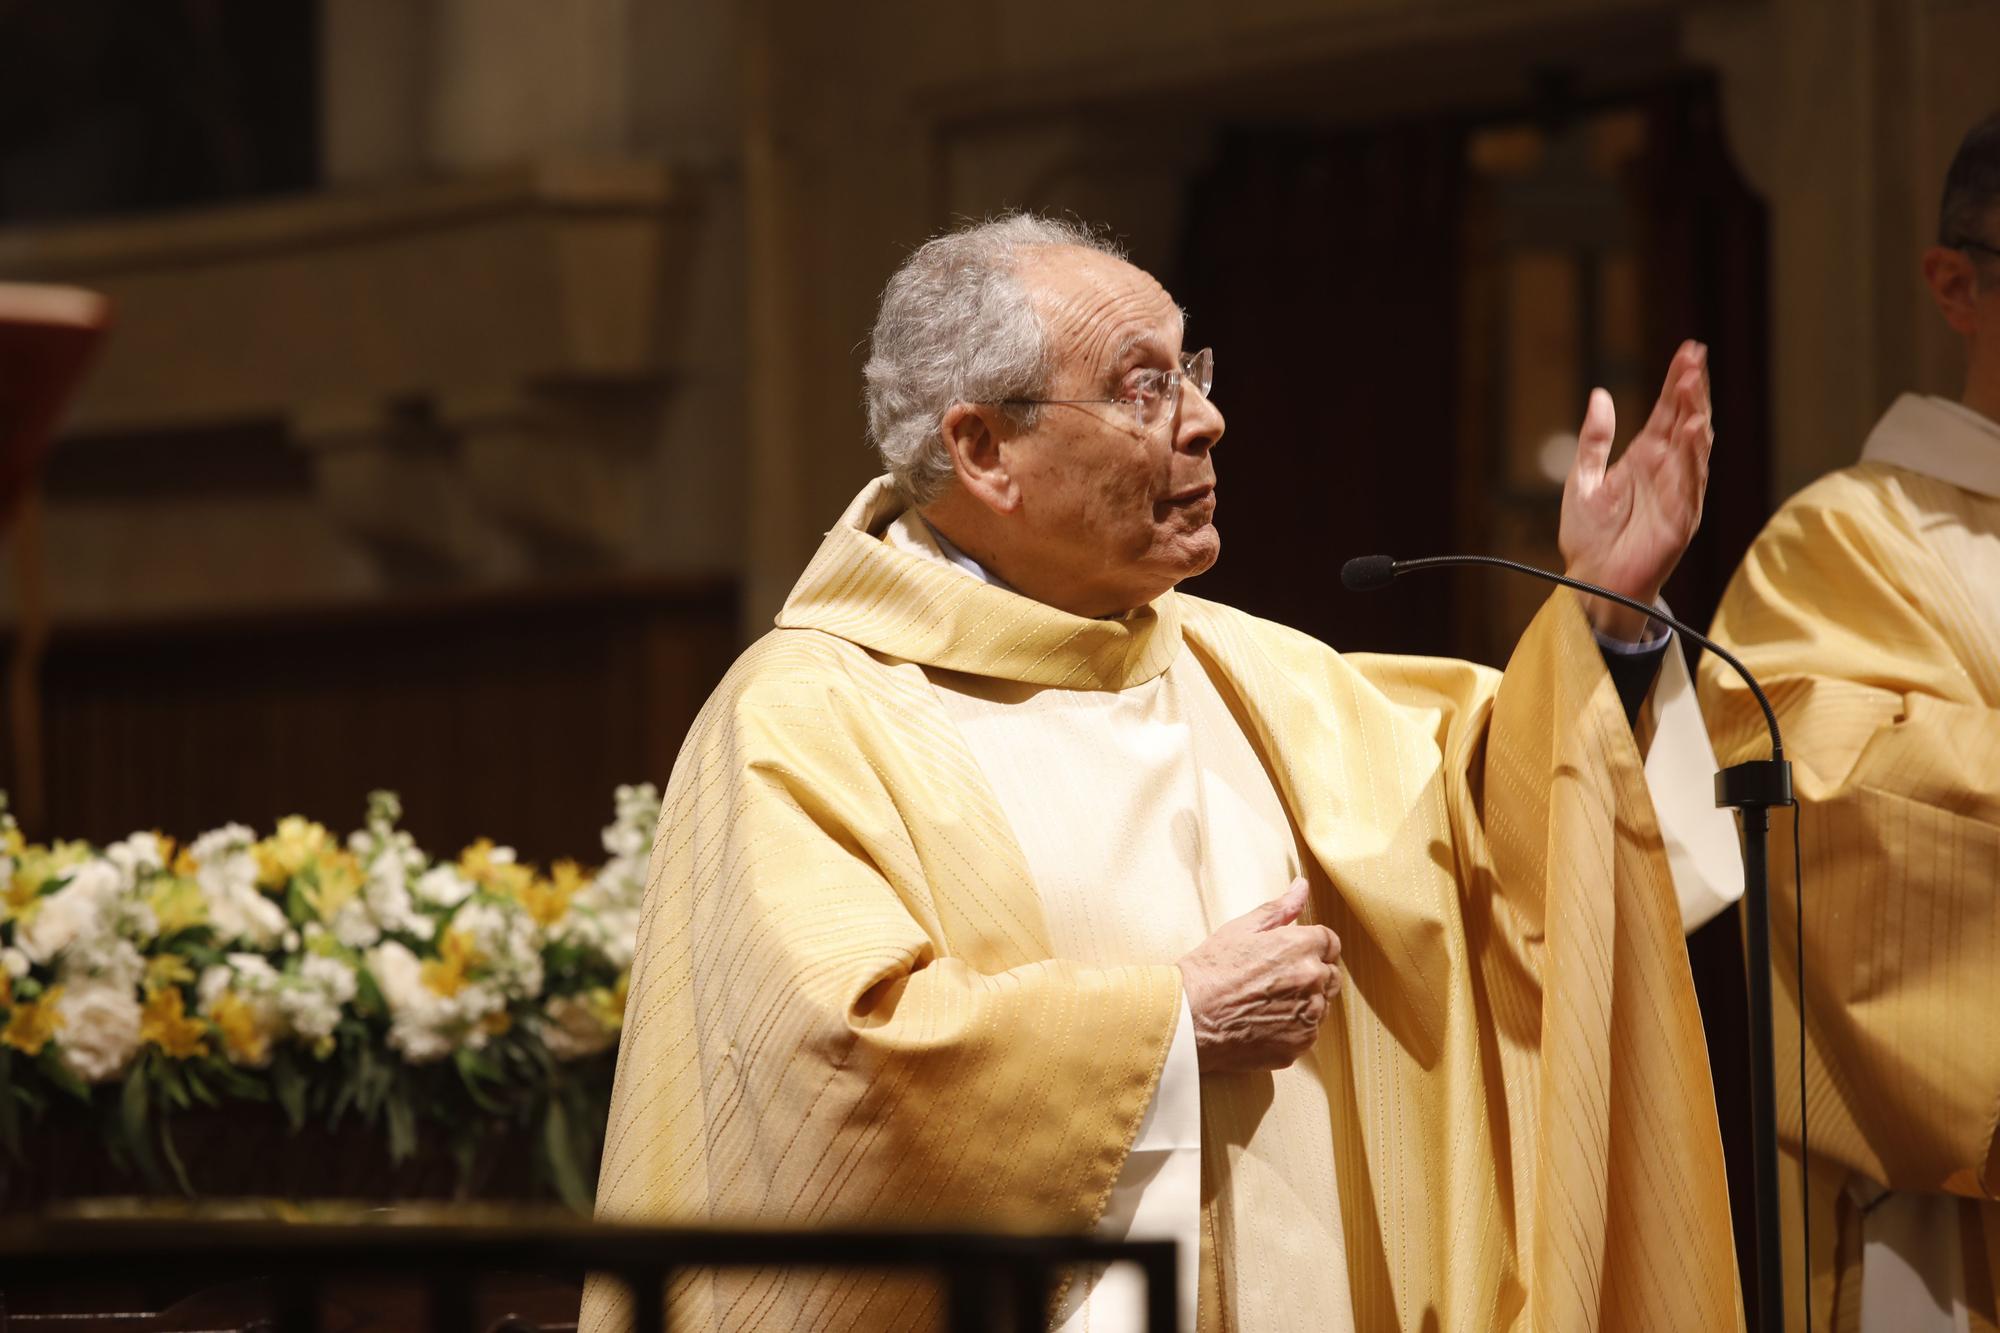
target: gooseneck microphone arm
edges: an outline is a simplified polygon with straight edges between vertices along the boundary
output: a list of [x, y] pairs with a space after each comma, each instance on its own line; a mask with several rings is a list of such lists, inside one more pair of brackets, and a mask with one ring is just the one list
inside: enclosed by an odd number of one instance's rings
[[[1673, 617], [1620, 593], [1540, 568], [1492, 556], [1458, 555], [1398, 560], [1383, 554], [1350, 559], [1342, 568], [1342, 582], [1351, 591], [1374, 591], [1406, 573], [1460, 566], [1488, 566], [1524, 574], [1620, 604], [1666, 624], [1726, 662], [1744, 682], [1762, 709], [1771, 739], [1771, 759], [1740, 763], [1715, 774], [1715, 805], [1738, 811], [1744, 859], [1753, 1161], [1757, 1246], [1758, 1328], [1774, 1333], [1784, 1327], [1777, 1161], [1768, 892], [1769, 809], [1793, 804], [1790, 763], [1785, 759], [1776, 715], [1766, 695], [1747, 668], [1728, 650]], [[1804, 998], [1801, 987], [1801, 1068], [1803, 1072]], [[1801, 1154], [1805, 1142], [1803, 1100], [1801, 1104]]]
[[1364, 592], [1383, 588], [1401, 574], [1439, 568], [1466, 566], [1488, 566], [1524, 574], [1614, 602], [1659, 621], [1725, 661], [1744, 682], [1762, 710], [1771, 739], [1773, 762], [1783, 762], [1784, 754], [1779, 726], [1772, 706], [1758, 682], [1738, 658], [1705, 635], [1659, 609], [1597, 585], [1515, 561], [1485, 555], [1456, 555], [1397, 560], [1383, 554], [1353, 558], [1342, 567], [1342, 582], [1351, 591]]

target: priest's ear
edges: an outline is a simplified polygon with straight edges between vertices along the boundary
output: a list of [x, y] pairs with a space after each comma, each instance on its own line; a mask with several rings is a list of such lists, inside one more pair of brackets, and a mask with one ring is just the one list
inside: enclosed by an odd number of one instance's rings
[[960, 402], [947, 409], [940, 422], [940, 435], [952, 458], [955, 475], [961, 489], [996, 512], [1011, 513], [1020, 505], [1019, 489], [1002, 446], [1006, 428], [1001, 408], [993, 405]]
[[[1955, 332], [1968, 337], [1978, 331], [1979, 309], [1983, 293], [1978, 266], [1974, 257], [1962, 249], [1933, 244], [1924, 251], [1921, 262], [1922, 275], [1945, 321]], [[1988, 293], [1996, 284], [1990, 281], [1983, 285]]]

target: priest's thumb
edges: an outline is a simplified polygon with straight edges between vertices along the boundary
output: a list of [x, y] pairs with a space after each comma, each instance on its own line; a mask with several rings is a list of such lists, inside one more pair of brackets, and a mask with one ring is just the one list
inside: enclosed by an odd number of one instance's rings
[[1308, 881], [1302, 877], [1295, 878], [1283, 894], [1256, 909], [1260, 919], [1255, 928], [1260, 931], [1265, 931], [1291, 924], [1303, 911], [1308, 898], [1309, 888]]

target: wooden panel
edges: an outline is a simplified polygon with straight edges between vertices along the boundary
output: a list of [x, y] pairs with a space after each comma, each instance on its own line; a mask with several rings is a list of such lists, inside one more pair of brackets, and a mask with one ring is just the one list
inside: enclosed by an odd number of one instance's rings
[[618, 782], [665, 781], [684, 731], [735, 652], [735, 589], [719, 582], [635, 583], [393, 602], [362, 607], [56, 631], [43, 670], [48, 817], [28, 834], [107, 840], [152, 827], [185, 838], [233, 818], [265, 831], [283, 814], [304, 813], [343, 832], [360, 824], [369, 789], [391, 787], [403, 795], [408, 826], [428, 851], [449, 855], [480, 834], [517, 847], [524, 857], [601, 859], [598, 838]]

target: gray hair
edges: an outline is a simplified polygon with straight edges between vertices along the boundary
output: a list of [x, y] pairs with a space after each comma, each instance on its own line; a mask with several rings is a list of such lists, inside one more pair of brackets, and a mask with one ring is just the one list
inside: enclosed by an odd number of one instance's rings
[[[953, 461], [940, 432], [943, 415], [955, 403], [988, 403], [1045, 396], [1054, 367], [1045, 326], [1018, 271], [1024, 251], [1069, 245], [1125, 259], [1116, 243], [1078, 223], [1018, 212], [964, 227], [922, 244], [896, 271], [884, 289], [864, 371], [868, 436], [904, 497], [914, 505], [928, 504], [940, 495], [953, 474]], [[1018, 427], [1032, 429], [1038, 409], [1030, 405], [1009, 408]]]

